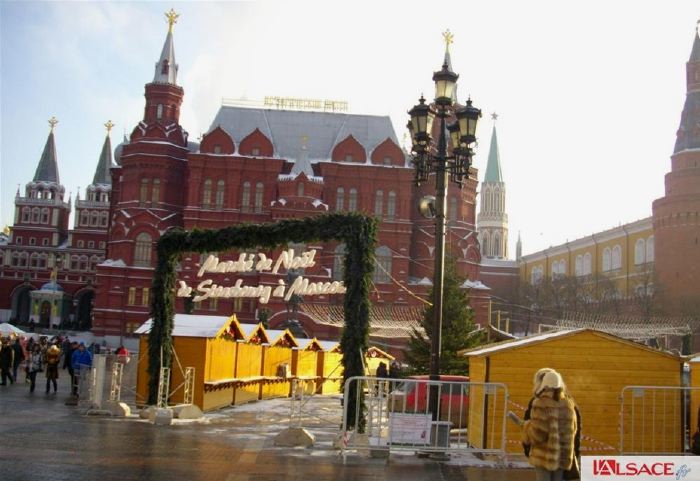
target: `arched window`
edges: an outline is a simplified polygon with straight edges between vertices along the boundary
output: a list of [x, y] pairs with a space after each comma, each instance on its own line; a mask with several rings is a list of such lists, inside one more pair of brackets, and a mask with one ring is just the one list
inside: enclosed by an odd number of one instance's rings
[[262, 182], [257, 182], [255, 190], [255, 212], [258, 213], [262, 212], [263, 201], [264, 193], [264, 186]]
[[22, 222], [27, 223], [29, 223], [31, 218], [31, 209], [28, 207], [23, 207], [22, 212]]
[[396, 193], [393, 191], [388, 192], [387, 213], [387, 220], [393, 221], [396, 215]]
[[648, 237], [646, 241], [646, 262], [653, 262], [654, 260], [654, 237], [653, 235], [649, 237]]
[[243, 183], [242, 194], [241, 210], [244, 212], [249, 212], [250, 208], [250, 204], [251, 186], [250, 182], [247, 181]]
[[336, 211], [340, 211], [344, 210], [344, 191], [343, 187], [339, 187], [337, 190], [336, 199]]
[[620, 269], [621, 267], [621, 249], [620, 245], [615, 245], [612, 250], [611, 261], [611, 265], [612, 269]]
[[302, 197], [304, 196], [304, 184], [305, 183], [301, 182], [297, 185], [297, 196]]
[[392, 259], [391, 250], [386, 246], [381, 246], [375, 250], [375, 260], [376, 264], [373, 277], [373, 281], [376, 283], [389, 283], [391, 279], [389, 277], [392, 271]]
[[142, 231], [136, 238], [135, 244], [134, 265], [140, 267], [151, 267], [152, 237], [147, 233]]
[[611, 254], [612, 256], [611, 250], [608, 246], [603, 250], [602, 259], [602, 271], [605, 272], [611, 270]]
[[36, 207], [32, 209], [32, 223], [39, 223], [40, 221], [40, 209], [37, 207]]
[[346, 248], [344, 244], [339, 244], [334, 251], [333, 267], [332, 274], [332, 279], [338, 281], [343, 280], [344, 274], [344, 263], [346, 252]]
[[642, 265], [645, 261], [645, 243], [644, 239], [638, 239], [635, 244], [635, 250], [634, 261], [635, 265]]
[[149, 179], [147, 178], [142, 178], [141, 181], [140, 192], [139, 199], [142, 204], [144, 204], [148, 201], [148, 197]]
[[381, 190], [377, 190], [375, 196], [375, 201], [374, 212], [375, 216], [381, 219], [383, 215], [383, 191]]
[[153, 181], [152, 192], [151, 199], [153, 204], [157, 204], [160, 200], [160, 179], [156, 177]]
[[211, 206], [212, 183], [212, 179], [206, 179], [204, 183], [202, 201], [202, 207], [206, 209], [210, 208]]
[[215, 201], [216, 209], [222, 209], [224, 202], [224, 196], [225, 184], [224, 180], [220, 180], [218, 181], [217, 182], [217, 188], [216, 192]]
[[161, 119], [163, 115], [163, 106], [162, 104], [158, 104], [157, 106], [157, 110], [156, 115], [157, 119]]
[[348, 211], [355, 211], [357, 210], [358, 196], [357, 191], [355, 188], [351, 188], [349, 192], [348, 201]]
[[587, 253], [584, 254], [583, 259], [583, 274], [585, 275], [589, 275], [592, 273], [592, 269], [591, 254], [587, 252]]
[[582, 276], [583, 274], [583, 256], [581, 255], [577, 255], [575, 259], [575, 275], [578, 276]]
[[49, 209], [45, 207], [46, 208], [42, 208], [41, 215], [41, 223], [44, 224], [48, 224], [49, 222]]
[[455, 197], [450, 197], [449, 208], [449, 221], [453, 223], [457, 221], [457, 198]]

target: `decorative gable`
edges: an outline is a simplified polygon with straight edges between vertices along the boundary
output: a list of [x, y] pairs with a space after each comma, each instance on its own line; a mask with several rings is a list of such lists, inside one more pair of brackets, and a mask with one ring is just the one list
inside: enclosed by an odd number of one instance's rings
[[404, 154], [400, 147], [390, 138], [387, 138], [375, 148], [371, 155], [371, 162], [375, 165], [384, 165], [405, 166], [405, 159]]
[[200, 146], [200, 153], [208, 153], [232, 155], [235, 150], [235, 145], [233, 139], [219, 126], [218, 126], [203, 137]]
[[336, 145], [332, 152], [331, 158], [333, 161], [365, 163], [367, 159], [366, 150], [351, 134], [342, 141]]
[[273, 146], [270, 140], [257, 128], [241, 141], [239, 147], [239, 154], [245, 156], [268, 157], [273, 157]]

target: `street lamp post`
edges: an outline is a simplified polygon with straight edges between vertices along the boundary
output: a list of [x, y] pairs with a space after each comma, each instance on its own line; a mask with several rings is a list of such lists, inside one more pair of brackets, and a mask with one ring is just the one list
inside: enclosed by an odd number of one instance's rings
[[[430, 380], [439, 381], [440, 363], [444, 267], [445, 262], [446, 206], [447, 176], [461, 188], [464, 180], [468, 178], [473, 155], [472, 144], [476, 141], [475, 133], [478, 120], [481, 116], [481, 111], [473, 106], [470, 98], [464, 107], [456, 104], [454, 92], [459, 75], [451, 70], [449, 58], [449, 45], [452, 41], [452, 34], [448, 31], [443, 34], [446, 42], [446, 51], [445, 60], [440, 71], [434, 72], [435, 94], [434, 105], [427, 105], [422, 95], [417, 104], [409, 111], [410, 119], [408, 126], [412, 141], [412, 151], [416, 185], [426, 182], [431, 174], [435, 174], [436, 190], [435, 205], [430, 211], [436, 220], [433, 296], [433, 318], [430, 357]], [[438, 385], [433, 385], [430, 390], [429, 407], [435, 421], [437, 420], [438, 404]], [[439, 120], [437, 140], [432, 138], [435, 116]], [[450, 146], [448, 147], [448, 133]]]

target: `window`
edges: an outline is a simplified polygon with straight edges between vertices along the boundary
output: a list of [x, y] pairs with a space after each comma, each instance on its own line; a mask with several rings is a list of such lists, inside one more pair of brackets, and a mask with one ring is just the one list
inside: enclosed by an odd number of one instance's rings
[[602, 259], [602, 270], [605, 272], [611, 270], [611, 254], [612, 256], [611, 250], [608, 246], [603, 250]]
[[334, 254], [332, 275], [332, 279], [338, 281], [343, 280], [344, 276], [344, 263], [346, 252], [346, 248], [344, 244], [339, 244], [335, 249]]
[[149, 299], [150, 289], [148, 288], [143, 288], [142, 295], [141, 304], [144, 308], [149, 306]]
[[585, 253], [583, 257], [583, 275], [590, 275], [592, 272], [591, 254], [589, 253]]
[[455, 197], [450, 197], [449, 210], [449, 221], [453, 223], [457, 222], [457, 198]]
[[390, 249], [384, 245], [375, 250], [375, 260], [376, 264], [373, 277], [373, 281], [376, 283], [390, 283], [390, 276], [392, 269], [392, 257]]
[[157, 119], [161, 119], [163, 115], [163, 106], [162, 104], [158, 104], [157, 106], [157, 110], [156, 115]]
[[383, 215], [383, 192], [382, 190], [378, 190], [375, 195], [375, 204], [374, 213], [376, 217], [381, 218]]
[[41, 223], [44, 224], [48, 224], [49, 222], [49, 209], [47, 208], [42, 208], [41, 215]]
[[264, 186], [262, 182], [257, 182], [255, 190], [255, 212], [258, 213], [262, 212], [263, 198], [264, 190]]
[[302, 197], [304, 196], [304, 183], [300, 182], [297, 186], [297, 196]]
[[152, 241], [151, 237], [148, 233], [142, 232], [136, 237], [135, 248], [134, 265], [141, 267], [150, 267], [151, 261]]
[[153, 183], [151, 199], [152, 203], [157, 204], [160, 200], [160, 179], [156, 178], [154, 180], [153, 178]]
[[575, 275], [578, 276], [582, 276], [583, 274], [583, 256], [581, 255], [577, 255], [575, 259]]
[[217, 183], [217, 188], [216, 192], [215, 201], [216, 209], [222, 209], [224, 201], [224, 194], [225, 184], [224, 180], [219, 180]]
[[351, 188], [349, 192], [348, 203], [348, 211], [356, 211], [357, 209], [357, 201], [358, 203], [357, 195], [357, 191], [355, 188]]
[[654, 260], [654, 238], [655, 237], [651, 236], [646, 240], [646, 262], [653, 262]]
[[620, 245], [615, 245], [612, 250], [611, 259], [611, 265], [612, 269], [620, 269], [621, 267], [621, 249]]
[[393, 221], [395, 217], [396, 211], [396, 193], [393, 191], [388, 192], [387, 215], [387, 220]]
[[243, 212], [249, 212], [250, 208], [250, 202], [251, 186], [250, 182], [245, 181], [243, 185], [242, 194], [242, 201], [241, 206]]
[[202, 201], [202, 207], [206, 209], [210, 208], [211, 206], [212, 183], [212, 179], [206, 179], [204, 183]]
[[128, 295], [127, 304], [132, 306], [135, 305], [136, 301], [136, 288], [134, 287], [129, 287], [128, 291]]
[[145, 204], [148, 200], [149, 179], [146, 178], [142, 178], [141, 181], [140, 191], [140, 195], [139, 199], [141, 204]]
[[344, 210], [344, 189], [340, 186], [337, 190], [336, 201], [336, 211], [340, 211]]
[[645, 243], [644, 239], [638, 239], [635, 244], [635, 252], [634, 261], [635, 265], [642, 265], [645, 261]]

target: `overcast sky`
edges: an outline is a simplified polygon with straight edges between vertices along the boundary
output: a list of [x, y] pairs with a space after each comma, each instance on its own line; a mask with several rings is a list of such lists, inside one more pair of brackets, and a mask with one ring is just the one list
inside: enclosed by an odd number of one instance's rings
[[0, 4], [0, 177], [0, 225], [12, 224], [14, 193], [32, 179], [49, 131], [47, 120], [54, 115], [60, 120], [55, 132], [61, 182], [74, 196], [91, 182], [104, 139], [106, 120], [114, 121], [113, 146], [142, 119], [144, 84], [150, 81], [168, 29], [164, 12], [172, 7], [181, 14], [174, 35], [179, 84], [186, 90], [180, 121], [193, 140], [208, 130], [223, 97], [260, 100], [269, 95], [346, 100], [352, 113], [390, 115], [399, 139], [403, 138], [406, 112], [422, 93], [433, 96], [432, 72], [440, 68], [445, 46], [440, 33], [449, 28], [454, 34], [452, 65], [459, 75], [458, 99], [469, 97], [484, 112], [475, 163], [483, 178], [492, 128], [491, 112], [499, 113], [497, 125], [503, 175], [506, 183], [511, 257], [520, 231], [525, 254], [651, 215], [651, 202], [662, 195], [685, 96], [685, 69], [700, 16], [699, 1], [539, 1], [263, 2], [15, 2], [2, 0]]

